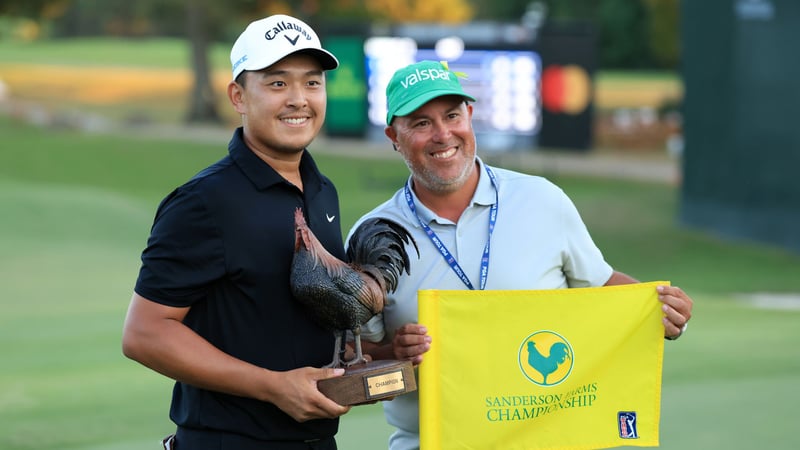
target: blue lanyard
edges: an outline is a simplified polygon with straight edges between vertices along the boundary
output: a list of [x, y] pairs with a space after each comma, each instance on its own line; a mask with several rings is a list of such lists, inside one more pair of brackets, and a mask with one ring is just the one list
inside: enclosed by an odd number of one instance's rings
[[[417, 219], [431, 241], [451, 268], [461, 280], [470, 290], [474, 290], [473, 285], [454, 257], [430, 227], [424, 223], [417, 213], [409, 185], [408, 181], [404, 187], [405, 198], [410, 209]], [[495, 190], [496, 201], [491, 207], [489, 218], [489, 227], [487, 240], [481, 261], [480, 276], [480, 290], [484, 290], [487, 282], [490, 256], [490, 243], [492, 234], [496, 223], [499, 198], [497, 183], [495, 176], [488, 166], [484, 166], [487, 173]]]

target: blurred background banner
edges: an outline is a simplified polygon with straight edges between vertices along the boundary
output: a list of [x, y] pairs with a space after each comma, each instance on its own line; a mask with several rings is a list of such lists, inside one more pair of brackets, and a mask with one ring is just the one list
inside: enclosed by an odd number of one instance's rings
[[351, 136], [362, 137], [367, 126], [367, 83], [364, 60], [364, 37], [359, 35], [342, 35], [336, 34], [328, 36], [325, 42], [325, 48], [332, 52], [338, 58], [340, 65], [336, 70], [327, 72], [327, 91], [328, 99], [325, 126], [326, 132], [332, 136]]
[[597, 34], [595, 28], [589, 23], [566, 26], [546, 26], [539, 33], [536, 47], [542, 55], [543, 66], [542, 91], [542, 119], [543, 125], [539, 138], [539, 144], [544, 147], [574, 149], [588, 151], [593, 147], [593, 132], [595, 77], [597, 62]]

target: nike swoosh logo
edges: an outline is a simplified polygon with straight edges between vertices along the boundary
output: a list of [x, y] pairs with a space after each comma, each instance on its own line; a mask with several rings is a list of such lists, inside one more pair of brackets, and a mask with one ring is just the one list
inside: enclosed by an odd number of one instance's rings
[[329, 216], [326, 212], [326, 219], [327, 219], [329, 223], [333, 222], [333, 221], [335, 218], [335, 216]]
[[284, 36], [293, 46], [296, 45], [297, 42], [300, 36], [299, 34], [293, 39], [292, 39], [285, 35]]

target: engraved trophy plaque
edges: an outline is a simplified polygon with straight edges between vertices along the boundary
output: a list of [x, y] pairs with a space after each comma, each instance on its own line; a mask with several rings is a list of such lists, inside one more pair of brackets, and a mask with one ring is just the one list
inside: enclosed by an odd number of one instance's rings
[[318, 388], [325, 395], [341, 405], [356, 405], [370, 403], [414, 391], [417, 389], [413, 365], [410, 361], [386, 360], [381, 360], [349, 366], [342, 376], [318, 381]]

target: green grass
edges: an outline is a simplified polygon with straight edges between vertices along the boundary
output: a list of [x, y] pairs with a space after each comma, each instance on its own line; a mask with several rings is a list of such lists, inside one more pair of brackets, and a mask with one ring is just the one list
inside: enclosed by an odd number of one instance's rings
[[[174, 428], [167, 416], [171, 382], [120, 355], [121, 326], [156, 205], [166, 193], [225, 152], [225, 144], [93, 135], [36, 129], [0, 117], [0, 211], [0, 356], [0, 448], [11, 450], [34, 449], [130, 450], [156, 447], [157, 438]], [[642, 279], [669, 279], [687, 289], [697, 302], [688, 336], [666, 346], [662, 420], [662, 448], [725, 450], [759, 448], [793, 449], [798, 382], [800, 378], [800, 311], [757, 309], [738, 299], [739, 293], [767, 291], [800, 292], [800, 256], [757, 244], [728, 242], [676, 226], [677, 189], [666, 185], [558, 176], [555, 180], [576, 202], [598, 243], [615, 266]], [[318, 152], [318, 163], [340, 188], [344, 231], [361, 215], [395, 191], [406, 178], [406, 167], [398, 160], [357, 160]], [[384, 449], [389, 430], [378, 405], [354, 408], [343, 420], [338, 440], [342, 449]]]
[[608, 70], [598, 71], [597, 77], [598, 81], [605, 82], [619, 83], [626, 82], [640, 82], [644, 81], [653, 82], [665, 82], [669, 83], [678, 82], [679, 74], [672, 71], [657, 71], [653, 70], [639, 71], [628, 71]]
[[[206, 164], [220, 157], [223, 146], [178, 144], [65, 133], [48, 133], [0, 119], [0, 130], [5, 144], [0, 155], [0, 207], [4, 212], [0, 227], [0, 353], [0, 449], [130, 449], [153, 448], [157, 438], [173, 429], [167, 415], [172, 382], [122, 357], [120, 349], [121, 326], [138, 268], [138, 260], [158, 201], [164, 194]], [[390, 432], [379, 411], [373, 406], [356, 409], [343, 427], [358, 426], [349, 436], [350, 449], [359, 442], [384, 442]]]
[[[0, 40], [0, 82], [5, 83], [8, 91], [16, 100], [32, 102], [49, 112], [68, 116], [78, 110], [102, 119], [112, 119], [119, 122], [179, 123], [184, 121], [189, 102], [191, 89], [190, 48], [187, 40], [174, 38], [73, 38], [66, 39], [31, 41]], [[208, 55], [214, 93], [222, 120], [230, 121], [238, 118], [231, 112], [225, 91], [230, 72], [229, 45], [215, 44], [210, 45]], [[109, 97], [124, 98], [123, 102], [108, 100]]]
[[[189, 67], [190, 57], [190, 49], [186, 40], [175, 38], [76, 38], [52, 40], [39, 40], [27, 42], [16, 40], [0, 40], [0, 61], [6, 64], [39, 64], [77, 66], [98, 66], [107, 67], [111, 66], [145, 68], [180, 69]], [[211, 66], [217, 69], [227, 69], [230, 64], [229, 56], [230, 46], [214, 43], [210, 48], [209, 55]]]
[[612, 265], [642, 280], [658, 279], [668, 277], [674, 283], [691, 289], [714, 293], [751, 292], [765, 291], [776, 292], [800, 292], [800, 268], [798, 255], [776, 248], [743, 241], [737, 242], [728, 241], [708, 233], [679, 227], [677, 223], [679, 204], [678, 189], [651, 183], [633, 183], [617, 180], [584, 180], [573, 178], [554, 178], [556, 182], [572, 197], [585, 219], [594, 238]]

